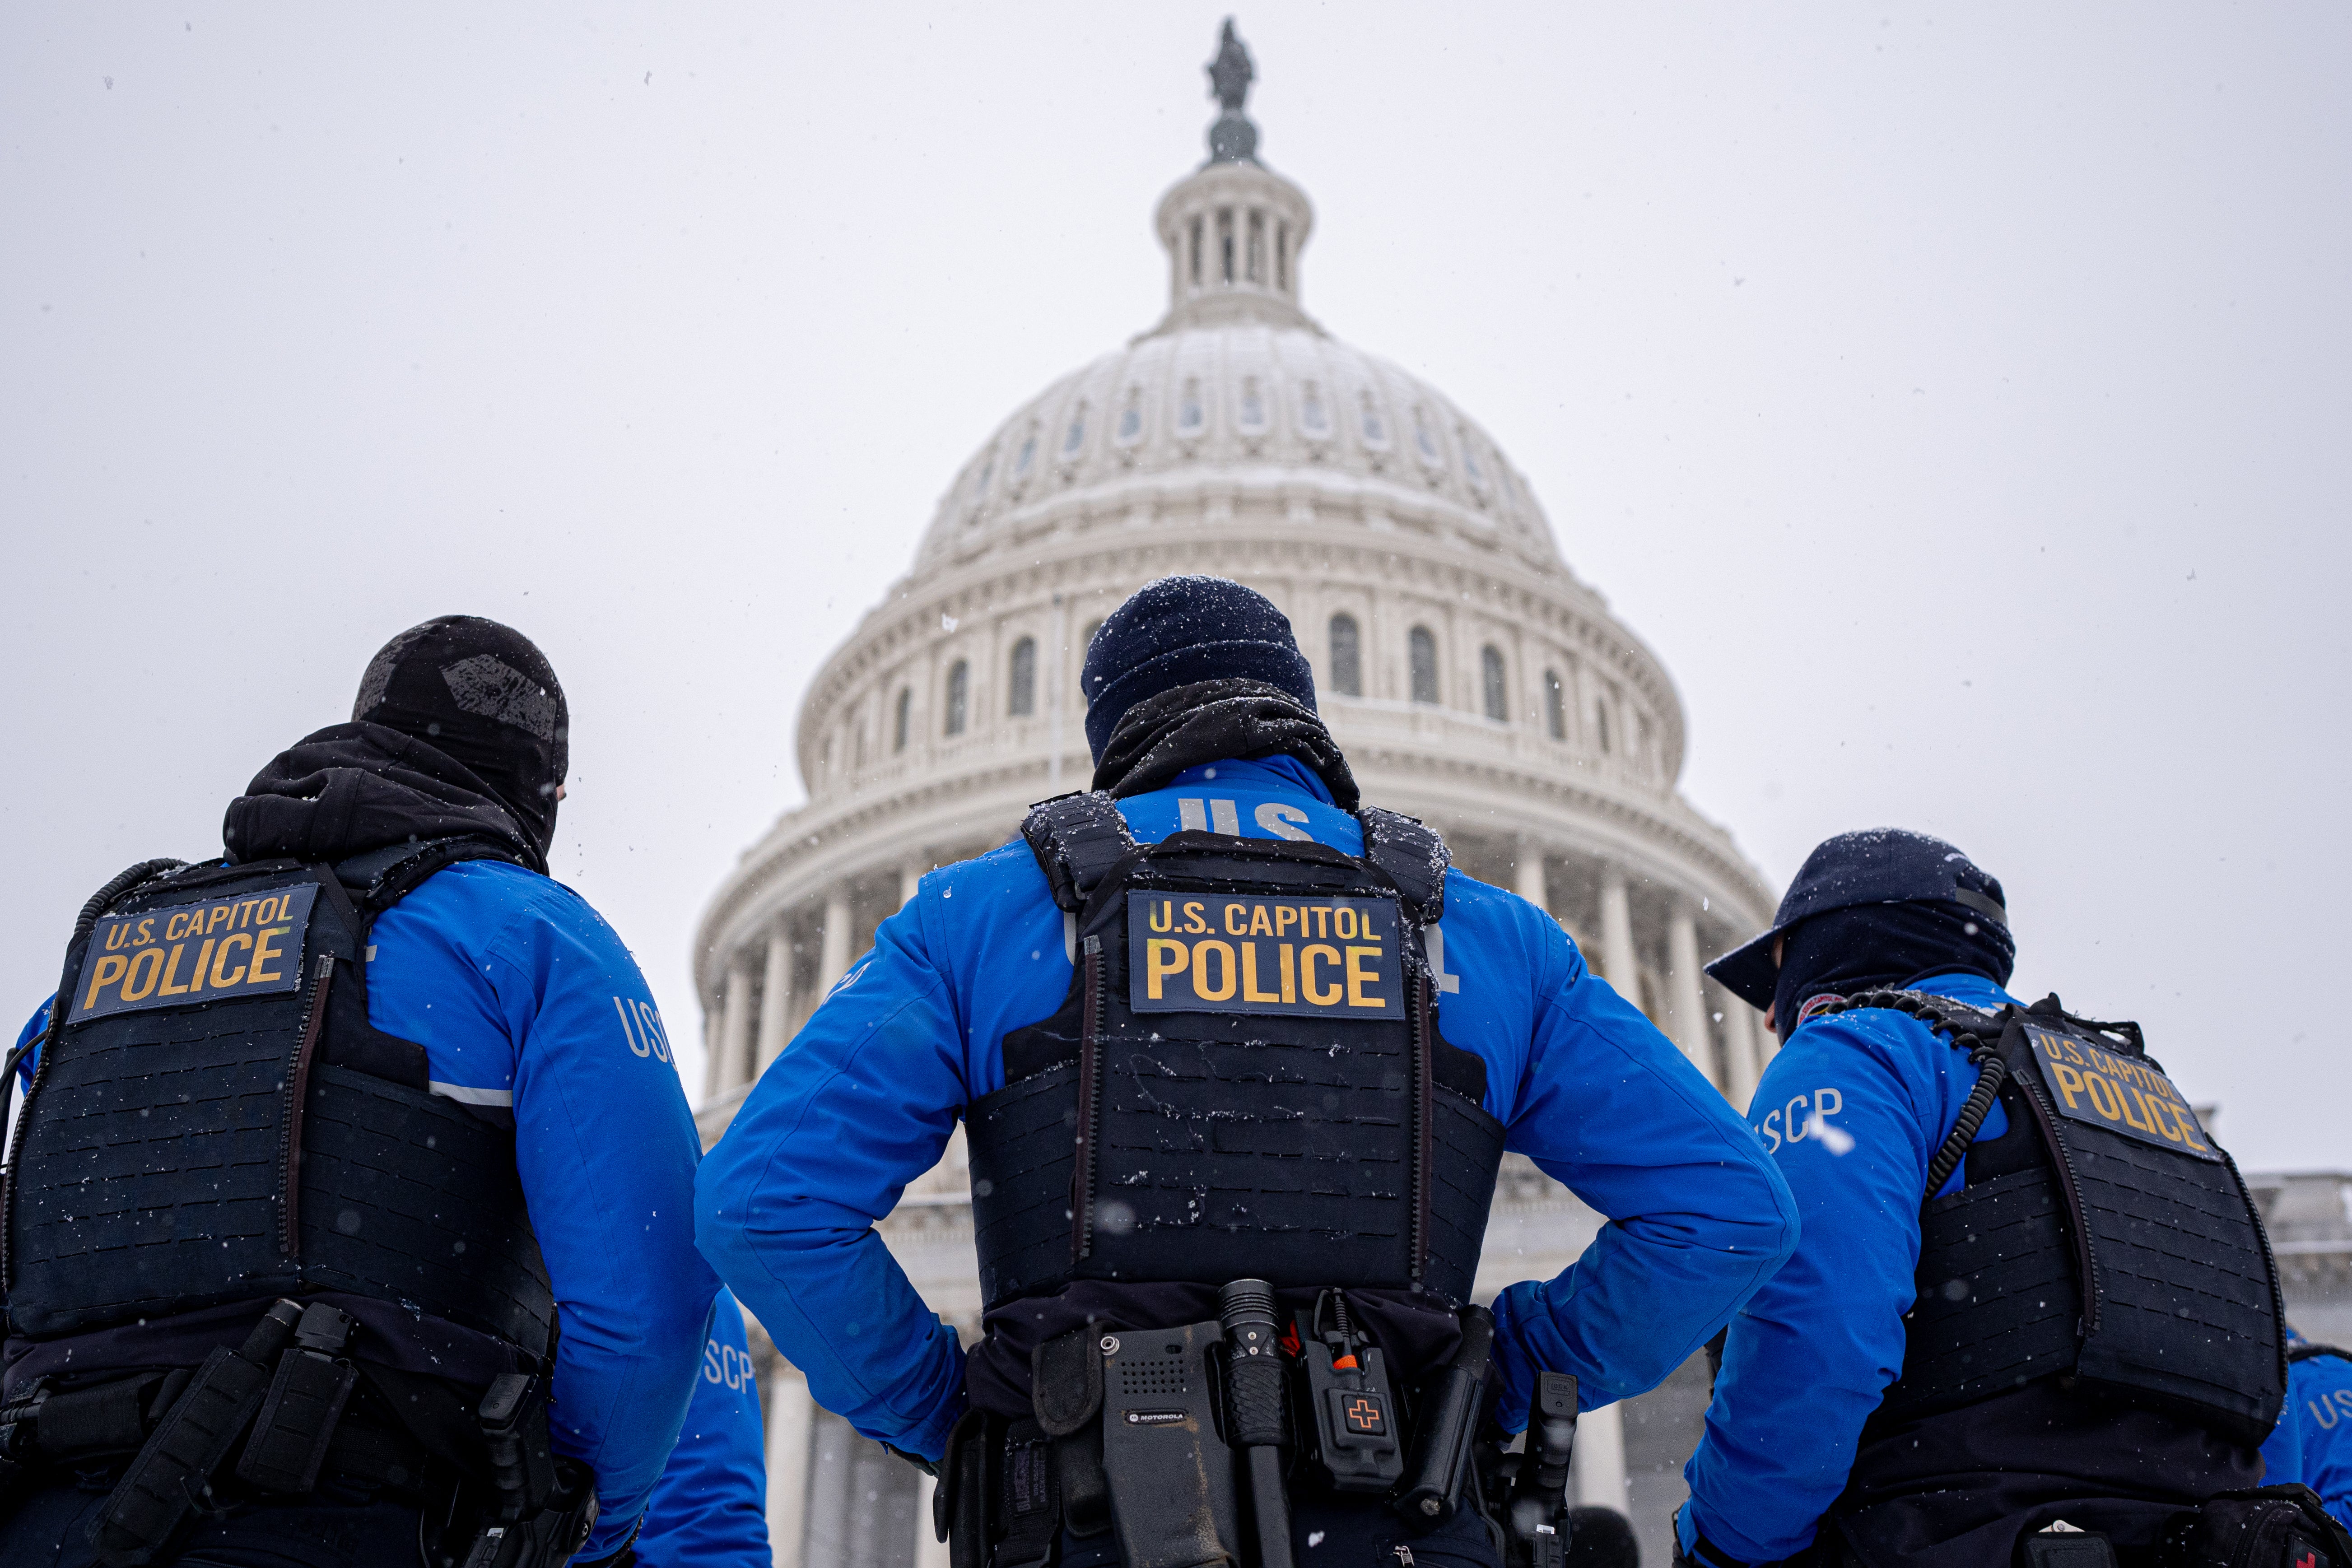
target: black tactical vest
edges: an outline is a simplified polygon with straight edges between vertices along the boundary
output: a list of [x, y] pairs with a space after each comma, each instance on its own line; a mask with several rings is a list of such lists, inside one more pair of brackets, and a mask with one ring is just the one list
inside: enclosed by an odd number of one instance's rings
[[2233, 1161], [2208, 1137], [2185, 1099], [2144, 1050], [2137, 1025], [2099, 1025], [2062, 1013], [2054, 1000], [1993, 1015], [1919, 992], [1853, 996], [1840, 1007], [1894, 1006], [1998, 1058], [2009, 1134], [1970, 1146], [1975, 1126], [1964, 1119], [1950, 1153], [1968, 1149], [1965, 1186], [1927, 1202], [1903, 1372], [1872, 1421], [1876, 1428], [1956, 1409], [2055, 1376], [2063, 1389], [2179, 1418], [2234, 1444], [2258, 1447], [2276, 1424], [2286, 1380], [2279, 1278], [2258, 1213]]
[[1057, 1291], [1075, 1280], [1217, 1284], [1252, 1276], [1286, 1287], [1356, 1287], [1415, 1292], [1450, 1307], [1470, 1296], [1506, 1131], [1484, 1110], [1485, 1063], [1441, 1038], [1421, 930], [1441, 918], [1447, 856], [1442, 840], [1412, 819], [1365, 808], [1363, 858], [1310, 841], [1254, 839], [1188, 830], [1139, 847], [1108, 795], [1065, 795], [1034, 809], [1023, 830], [1073, 929], [1074, 983], [1056, 1013], [1004, 1038], [1005, 1087], [971, 1103], [967, 1118], [982, 1289], [987, 1307]]
[[89, 1335], [93, 1352], [116, 1330], [231, 1303], [330, 1292], [376, 1299], [544, 1357], [551, 1351], [554, 1302], [516, 1173], [511, 1123], [429, 1093], [425, 1050], [368, 1025], [365, 958], [373, 918], [436, 871], [459, 859], [512, 857], [480, 842], [443, 841], [388, 850], [334, 868], [286, 860], [183, 868], [92, 900], [69, 947], [55, 1011], [21, 1114], [0, 1217], [0, 1259], [14, 1335], [39, 1342]]

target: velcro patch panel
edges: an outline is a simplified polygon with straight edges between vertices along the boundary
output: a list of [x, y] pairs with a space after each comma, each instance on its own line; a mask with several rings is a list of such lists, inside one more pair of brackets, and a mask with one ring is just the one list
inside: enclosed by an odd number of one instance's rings
[[1403, 963], [1399, 906], [1392, 899], [1344, 897], [1308, 899], [1255, 894], [1217, 895], [1132, 890], [1127, 894], [1129, 1005], [1136, 1012], [1183, 1012], [1403, 1020]]
[[2026, 1022], [2024, 1031], [2057, 1110], [2071, 1118], [2153, 1145], [2209, 1161], [2220, 1161], [2189, 1104], [2170, 1079], [2148, 1061], [2112, 1051], [2081, 1037]]
[[102, 918], [91, 931], [68, 1024], [126, 1012], [293, 991], [301, 984], [303, 950], [318, 884], [304, 882], [260, 893], [239, 893]]

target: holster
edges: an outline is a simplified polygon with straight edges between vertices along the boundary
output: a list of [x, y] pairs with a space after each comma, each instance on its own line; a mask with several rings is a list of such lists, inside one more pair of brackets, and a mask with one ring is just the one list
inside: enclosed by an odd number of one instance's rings
[[593, 1530], [599, 1511], [593, 1475], [585, 1466], [552, 1456], [544, 1413], [547, 1378], [511, 1373], [494, 1379], [476, 1415], [489, 1459], [491, 1500], [488, 1519], [474, 1538], [462, 1568], [555, 1568], [576, 1553]]
[[1109, 1527], [1107, 1489], [1102, 1483], [1097, 1427], [1058, 1436], [1048, 1433], [1033, 1417], [1011, 1420], [972, 1409], [950, 1433], [933, 1503], [933, 1528], [950, 1548], [950, 1568], [1025, 1568], [1051, 1562], [1063, 1528], [1091, 1535]]
[[991, 1544], [989, 1510], [991, 1456], [1001, 1441], [1002, 1420], [974, 1407], [967, 1411], [950, 1433], [933, 1499], [933, 1524], [937, 1538], [949, 1544], [950, 1568], [986, 1568]]
[[588, 1468], [566, 1458], [554, 1461], [555, 1483], [544, 1505], [523, 1520], [488, 1525], [478, 1533], [462, 1568], [559, 1568], [573, 1557], [594, 1527], [599, 1504]]

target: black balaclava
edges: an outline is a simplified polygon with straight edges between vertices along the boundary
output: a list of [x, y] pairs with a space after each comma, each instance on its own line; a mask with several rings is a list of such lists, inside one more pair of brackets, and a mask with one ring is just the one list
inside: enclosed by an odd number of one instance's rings
[[2016, 947], [2010, 932], [1963, 904], [1943, 900], [1921, 900], [1841, 908], [1807, 918], [1787, 931], [1773, 998], [1773, 1024], [1784, 1040], [1801, 1020], [1803, 1005], [1814, 997], [1877, 989], [1898, 989], [1934, 974], [1964, 970], [2006, 986], [2013, 969]]
[[545, 857], [553, 838], [558, 789], [568, 773], [568, 707], [551, 664], [529, 638], [504, 625], [482, 617], [456, 616], [431, 619], [392, 638], [366, 667], [352, 718], [385, 726], [423, 741], [465, 766], [493, 791]]

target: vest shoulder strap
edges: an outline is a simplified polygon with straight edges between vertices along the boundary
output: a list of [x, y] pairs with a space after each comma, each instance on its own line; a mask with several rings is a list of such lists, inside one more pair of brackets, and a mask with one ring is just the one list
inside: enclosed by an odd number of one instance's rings
[[1807, 1015], [1810, 1018], [1864, 1008], [1880, 1008], [1901, 1012], [1927, 1025], [1932, 1031], [1948, 1036], [1953, 1045], [1961, 1045], [1963, 1037], [1972, 1036], [1987, 1046], [1998, 1040], [2007, 1021], [2003, 1013], [1989, 1011], [1927, 992], [1896, 990], [1864, 991], [1830, 1001]]
[[452, 865], [469, 860], [490, 859], [523, 866], [523, 858], [511, 847], [489, 839], [458, 837], [392, 846], [338, 862], [333, 868], [335, 879], [351, 890], [360, 909], [369, 921], [394, 906], [433, 875]]
[[1445, 874], [1450, 866], [1450, 851], [1442, 837], [1417, 819], [1377, 806], [1362, 806], [1356, 814], [1363, 831], [1366, 858], [1397, 883], [1416, 925], [1425, 926], [1441, 921], [1444, 910]]
[[1099, 791], [1068, 794], [1034, 805], [1021, 829], [1048, 882], [1056, 906], [1074, 914], [1118, 862], [1139, 847], [1110, 795]]
[[155, 858], [135, 864], [119, 874], [88, 900], [79, 913], [75, 930], [74, 940], [78, 941], [88, 933], [116, 901], [131, 890], [151, 880], [186, 869], [189, 863], [171, 858]]
[[2352, 1363], [2352, 1352], [2328, 1344], [2309, 1342], [2289, 1346], [2285, 1357], [2291, 1364], [2322, 1356], [2331, 1356]]
[[1815, 1016], [1864, 1008], [1885, 1008], [1904, 1013], [1944, 1036], [1954, 1047], [1968, 1049], [1979, 1076], [1961, 1107], [1953, 1129], [1930, 1159], [1922, 1202], [1931, 1202], [1966, 1156], [2008, 1077], [2007, 1065], [1997, 1051], [2006, 1023], [2005, 1015], [1990, 1012], [1929, 993], [1911, 991], [1871, 991], [1834, 1000], [1807, 1016]]

